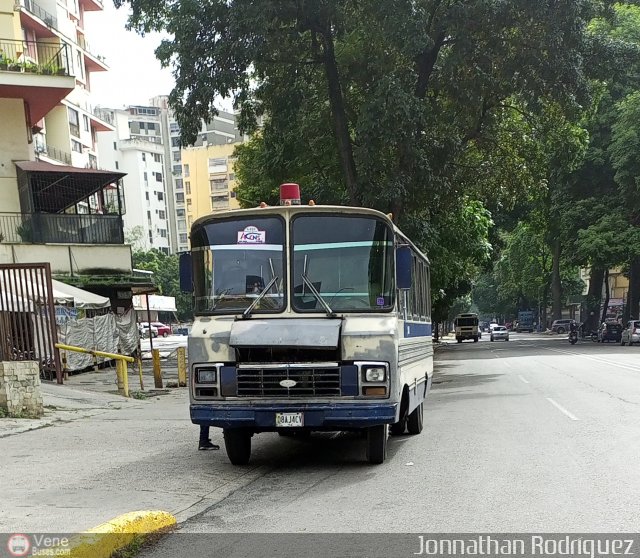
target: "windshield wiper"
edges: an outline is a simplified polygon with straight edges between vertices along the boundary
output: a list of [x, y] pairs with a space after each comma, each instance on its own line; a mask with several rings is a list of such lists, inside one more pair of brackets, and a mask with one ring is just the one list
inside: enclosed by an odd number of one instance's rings
[[252, 303], [243, 313], [243, 318], [249, 318], [252, 311], [267, 293], [270, 289], [276, 282], [279, 278], [275, 275], [271, 280], [266, 286], [258, 295]]
[[328, 316], [331, 317], [335, 316], [335, 314], [332, 310], [329, 305], [324, 299], [318, 291], [313, 284], [303, 272], [301, 275], [302, 279], [306, 286], [307, 286], [314, 296], [321, 304], [324, 308]]

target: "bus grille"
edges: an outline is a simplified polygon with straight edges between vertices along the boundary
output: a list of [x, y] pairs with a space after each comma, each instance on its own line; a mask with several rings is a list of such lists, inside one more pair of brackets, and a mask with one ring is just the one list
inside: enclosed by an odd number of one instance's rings
[[[330, 367], [289, 368], [285, 367], [269, 368], [237, 368], [237, 396], [242, 397], [280, 397], [289, 398], [312, 397], [336, 397], [341, 395], [340, 382], [340, 367]], [[294, 386], [285, 387], [280, 384], [283, 380], [291, 380], [296, 382]]]

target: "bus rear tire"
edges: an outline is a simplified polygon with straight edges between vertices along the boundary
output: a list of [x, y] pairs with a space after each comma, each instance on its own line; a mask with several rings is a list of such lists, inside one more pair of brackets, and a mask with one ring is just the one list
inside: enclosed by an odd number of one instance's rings
[[251, 454], [251, 432], [244, 429], [224, 429], [223, 432], [226, 452], [230, 462], [234, 465], [245, 465], [249, 462]]
[[420, 434], [423, 429], [423, 404], [422, 402], [409, 414], [407, 422], [407, 427], [409, 434], [414, 435]]
[[386, 456], [386, 452], [388, 432], [388, 425], [384, 424], [367, 428], [367, 459], [370, 464], [380, 464], [384, 462]]

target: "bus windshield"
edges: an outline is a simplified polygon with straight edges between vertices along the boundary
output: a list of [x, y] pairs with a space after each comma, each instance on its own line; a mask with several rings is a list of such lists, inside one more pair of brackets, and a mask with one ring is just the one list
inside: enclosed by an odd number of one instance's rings
[[285, 305], [284, 288], [284, 221], [276, 217], [253, 218], [224, 220], [205, 225], [192, 240], [197, 246], [193, 248], [195, 309], [196, 314], [223, 313], [236, 313], [245, 311], [265, 289], [273, 279], [277, 278], [257, 304], [252, 313], [282, 311]]
[[294, 218], [292, 227], [293, 249], [293, 292], [292, 301], [294, 310], [298, 312], [322, 312], [326, 309], [308, 285], [311, 284], [331, 310], [337, 312], [390, 311], [394, 304], [394, 254], [392, 232], [387, 224], [375, 218], [358, 216], [318, 214], [314, 215], [302, 215]]
[[478, 318], [476, 317], [460, 317], [456, 318], [456, 325], [461, 327], [476, 326], [478, 325]]

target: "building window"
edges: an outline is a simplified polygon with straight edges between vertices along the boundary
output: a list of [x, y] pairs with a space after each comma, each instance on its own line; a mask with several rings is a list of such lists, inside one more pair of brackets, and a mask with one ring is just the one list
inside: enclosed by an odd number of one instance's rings
[[164, 196], [163, 192], [156, 192], [158, 201], [162, 201], [164, 200]]
[[181, 179], [175, 179], [175, 189], [178, 190], [182, 190], [183, 188], [183, 180]]
[[173, 161], [176, 162], [180, 162], [181, 160], [181, 152], [176, 150], [177, 151], [173, 151]]
[[83, 149], [82, 148], [82, 144], [79, 142], [71, 139], [72, 151], [82, 153]]
[[90, 131], [89, 124], [89, 119], [87, 115], [83, 115], [83, 120], [84, 130], [88, 132]]
[[178, 218], [177, 223], [178, 230], [186, 230], [187, 225], [186, 224], [186, 220], [184, 219], [179, 219]]
[[216, 191], [225, 190], [229, 189], [228, 188], [228, 183], [226, 179], [214, 179], [210, 180], [210, 188], [212, 193]]
[[77, 137], [80, 137], [79, 119], [79, 115], [78, 111], [74, 110], [75, 109], [68, 108], [68, 114], [70, 129], [71, 134]]
[[166, 218], [166, 214], [164, 210], [160, 210], [159, 209], [158, 214], [160, 220], [165, 220]]
[[174, 165], [172, 168], [174, 174], [177, 175], [181, 175], [182, 171], [182, 166], [180, 165]]
[[147, 129], [150, 130], [154, 130], [155, 132], [156, 127], [155, 123], [149, 122], [147, 124]]
[[167, 230], [165, 229], [158, 229], [159, 236], [163, 238], [167, 238]]
[[211, 204], [212, 208], [216, 208], [218, 209], [222, 208], [226, 208], [229, 206], [228, 197], [227, 195], [223, 196], [218, 195], [216, 196], [212, 196], [211, 199]]
[[190, 209], [192, 205], [192, 201], [189, 197], [186, 202], [188, 212]]
[[158, 163], [161, 163], [162, 161], [162, 157], [161, 155], [156, 153], [155, 155], [154, 153], [154, 161]]
[[177, 122], [171, 122], [170, 125], [170, 132], [173, 134], [179, 133], [181, 131]]
[[144, 171], [143, 174], [143, 178], [146, 185], [148, 182], [148, 178], [147, 171]]
[[144, 152], [142, 152], [141, 157], [142, 157], [142, 161], [145, 162], [146, 162], [146, 153]]
[[116, 150], [117, 150], [117, 143], [115, 140], [113, 143], [113, 149]]
[[185, 177], [189, 177], [190, 175], [190, 171], [189, 164], [185, 164], [183, 165], [184, 169], [184, 175]]
[[151, 221], [151, 212], [149, 209], [147, 212], [147, 218], [150, 223]]
[[162, 174], [163, 173], [154, 173], [157, 182], [162, 182], [163, 179]]
[[117, 171], [119, 169], [119, 165], [118, 161], [115, 161], [115, 167]]
[[179, 242], [182, 244], [186, 244], [188, 241], [188, 235], [185, 233], [181, 233], [179, 236]]
[[139, 122], [139, 128], [140, 130], [144, 130], [145, 128], [145, 122]]
[[174, 147], [181, 147], [180, 137], [172, 137], [171, 140], [171, 146]]
[[189, 195], [191, 194], [191, 191], [190, 182], [185, 182], [186, 194]]
[[176, 202], [179, 203], [184, 203], [185, 200], [184, 193], [179, 192], [181, 193], [176, 193]]
[[235, 173], [229, 173], [229, 181], [231, 181], [235, 180]]
[[149, 192], [145, 192], [145, 195], [146, 201], [149, 201], [150, 197], [149, 199]]
[[184, 217], [185, 215], [185, 210], [183, 209], [177, 209], [176, 212], [177, 217]]

